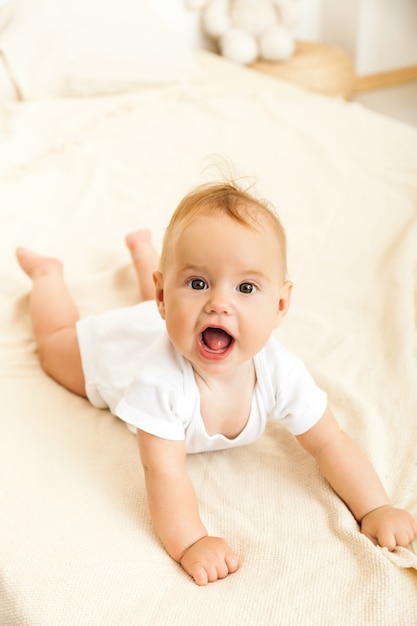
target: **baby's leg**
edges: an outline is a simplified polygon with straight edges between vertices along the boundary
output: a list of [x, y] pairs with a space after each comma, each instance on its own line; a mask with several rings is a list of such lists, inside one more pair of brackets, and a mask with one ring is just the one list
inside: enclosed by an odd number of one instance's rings
[[153, 279], [153, 273], [159, 269], [159, 255], [154, 247], [152, 243], [150, 231], [143, 229], [129, 234], [126, 238], [126, 242], [131, 254], [134, 267], [138, 278], [141, 294], [143, 300], [151, 300], [155, 298], [155, 287]]
[[78, 311], [64, 282], [62, 264], [58, 259], [41, 256], [24, 248], [18, 248], [16, 254], [19, 264], [23, 270], [32, 280], [29, 309], [41, 364], [45, 372], [62, 385], [71, 391], [81, 396], [86, 396], [84, 378], [75, 326], [79, 316]]

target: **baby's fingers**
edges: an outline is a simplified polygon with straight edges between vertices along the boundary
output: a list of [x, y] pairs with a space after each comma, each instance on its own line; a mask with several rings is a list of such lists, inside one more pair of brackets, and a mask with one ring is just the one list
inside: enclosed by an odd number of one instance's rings
[[237, 556], [232, 552], [231, 552], [226, 555], [225, 559], [228, 570], [226, 574], [227, 576], [227, 573], [232, 573], [236, 572], [239, 567], [239, 561]]
[[204, 586], [210, 582], [214, 582], [227, 576], [231, 572], [236, 570], [230, 570], [225, 562], [215, 565], [195, 563], [190, 566], [186, 569], [187, 573], [192, 577], [197, 585]]
[[386, 516], [374, 515], [370, 514], [368, 518], [363, 520], [362, 529], [363, 534], [376, 545], [386, 548], [391, 552], [398, 546], [407, 547], [413, 540], [417, 532], [417, 524], [413, 517], [406, 512], [399, 509], [386, 509], [386, 512], [390, 513]]
[[375, 533], [371, 532], [367, 532], [366, 530], [362, 528], [362, 533], [376, 546], [384, 547], [391, 551], [395, 549], [396, 545], [395, 537], [393, 533], [385, 531], [380, 532], [376, 531]]
[[396, 545], [398, 546], [407, 547], [413, 540], [416, 534], [417, 530], [417, 526], [416, 522], [412, 519], [410, 524], [399, 530], [395, 533]]
[[198, 585], [203, 586], [221, 579], [226, 578], [228, 574], [236, 571], [239, 565], [237, 557], [228, 545], [224, 539], [213, 537], [203, 537], [188, 548], [181, 560], [181, 564], [185, 570], [194, 580]]
[[208, 574], [205, 568], [202, 565], [196, 564], [188, 568], [187, 572], [193, 579], [196, 584], [200, 586], [204, 586], [208, 584], [209, 580]]
[[389, 551], [393, 551], [397, 545], [396, 535], [392, 532], [388, 530], [383, 530], [377, 533], [375, 539], [376, 539], [375, 544], [383, 548], [387, 548]]
[[414, 534], [410, 531], [405, 530], [401, 530], [394, 533], [385, 532], [378, 535], [376, 543], [381, 547], [386, 548], [390, 551], [394, 551], [397, 546], [406, 547], [410, 544], [413, 539]]

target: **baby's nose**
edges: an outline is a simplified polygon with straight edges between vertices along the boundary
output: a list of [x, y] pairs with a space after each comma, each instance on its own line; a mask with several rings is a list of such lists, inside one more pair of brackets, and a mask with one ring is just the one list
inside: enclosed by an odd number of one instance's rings
[[233, 307], [230, 295], [225, 289], [218, 288], [211, 291], [206, 307], [206, 311], [210, 313], [223, 314], [229, 314], [233, 311]]

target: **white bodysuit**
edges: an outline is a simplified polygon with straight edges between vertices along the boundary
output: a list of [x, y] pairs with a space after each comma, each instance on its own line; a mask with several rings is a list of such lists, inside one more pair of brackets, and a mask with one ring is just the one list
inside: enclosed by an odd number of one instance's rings
[[253, 357], [256, 374], [256, 380], [248, 422], [237, 437], [230, 439], [221, 434], [207, 435], [200, 411], [200, 397], [191, 364], [173, 346], [166, 332], [165, 323], [160, 317], [154, 301], [147, 301], [134, 306], [116, 309], [98, 316], [92, 316], [79, 321], [77, 328], [88, 399], [97, 408], [107, 408], [131, 427], [138, 428], [159, 437], [172, 440], [185, 440], [187, 453], [223, 449], [248, 444], [263, 435], [268, 416], [281, 421], [293, 435], [299, 435], [310, 429], [324, 413], [327, 403], [327, 396], [315, 383], [303, 364], [273, 337], [260, 352]]

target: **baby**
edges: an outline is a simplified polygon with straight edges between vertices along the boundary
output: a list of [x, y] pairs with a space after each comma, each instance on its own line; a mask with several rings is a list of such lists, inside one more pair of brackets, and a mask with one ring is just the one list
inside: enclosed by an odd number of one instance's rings
[[141, 230], [126, 237], [144, 302], [82, 320], [64, 282], [61, 262], [20, 248], [16, 252], [20, 266], [32, 280], [30, 312], [41, 365], [50, 376], [71, 391], [88, 398], [95, 407], [107, 408], [136, 431], [144, 471], [150, 512], [156, 530], [167, 551], [200, 586], [220, 579], [237, 570], [239, 563], [236, 554], [223, 538], [210, 536], [200, 517], [196, 494], [185, 467], [186, 453], [228, 448], [252, 442], [263, 434], [267, 417], [280, 420], [314, 458], [323, 474], [360, 524], [361, 530], [373, 543], [391, 549], [410, 544], [417, 531], [417, 523], [407, 511], [393, 507], [377, 475], [364, 453], [339, 427], [327, 403], [326, 393], [319, 389], [301, 362], [285, 349], [272, 334], [287, 314], [293, 285], [287, 278], [285, 233], [278, 218], [265, 202], [258, 200], [232, 182], [199, 186], [180, 202], [166, 231], [160, 262], [148, 231]]

